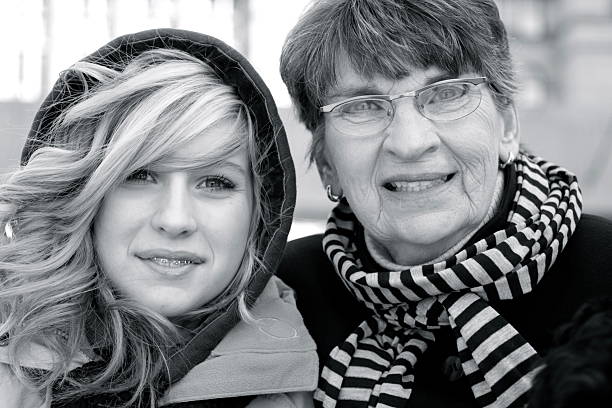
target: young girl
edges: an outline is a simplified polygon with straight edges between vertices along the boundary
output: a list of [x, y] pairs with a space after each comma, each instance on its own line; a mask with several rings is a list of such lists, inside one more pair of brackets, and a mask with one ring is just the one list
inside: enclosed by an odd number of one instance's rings
[[293, 169], [285, 134], [268, 89], [245, 59], [222, 42], [201, 34], [170, 29], [148, 31], [118, 38], [63, 73], [37, 115], [23, 151], [22, 166], [0, 188], [0, 317], [0, 399], [2, 407], [111, 406], [233, 407], [237, 406], [278, 407], [310, 406], [310, 392], [316, 387], [318, 368], [314, 344], [303, 325], [290, 289], [272, 275], [283, 249], [290, 224], [295, 195]]

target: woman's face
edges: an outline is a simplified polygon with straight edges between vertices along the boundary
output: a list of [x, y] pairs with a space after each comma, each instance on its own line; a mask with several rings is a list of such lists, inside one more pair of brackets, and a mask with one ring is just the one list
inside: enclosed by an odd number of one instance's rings
[[[434, 122], [422, 116], [415, 107], [414, 98], [406, 98], [395, 101], [396, 111], [393, 121], [385, 131], [366, 137], [340, 133], [327, 121], [325, 128], [325, 157], [318, 165], [324, 183], [333, 185], [335, 193], [342, 192], [365, 229], [399, 264], [412, 265], [428, 261], [443, 253], [476, 228], [483, 219], [491, 203], [496, 182], [499, 157], [507, 158], [508, 152], [518, 153], [518, 140], [515, 111], [512, 107], [502, 113], [496, 109], [487, 85], [479, 85], [482, 92], [482, 102], [475, 112], [460, 119], [446, 122]], [[441, 76], [444, 72], [434, 67], [426, 70], [416, 69], [408, 76], [396, 81], [381, 77], [365, 78], [356, 73], [347, 62], [338, 66], [338, 83], [329, 93], [327, 104], [340, 101], [360, 94], [399, 94], [420, 88], [438, 80], [452, 78]]]
[[[246, 149], [242, 149], [214, 166], [183, 171], [148, 169], [134, 173], [106, 196], [94, 223], [94, 243], [102, 270], [121, 294], [168, 317], [180, 315], [205, 305], [225, 289], [237, 272], [246, 249], [253, 208], [253, 191]], [[227, 123], [197, 137], [173, 154], [181, 158], [199, 157], [214, 150], [229, 139], [233, 126]]]

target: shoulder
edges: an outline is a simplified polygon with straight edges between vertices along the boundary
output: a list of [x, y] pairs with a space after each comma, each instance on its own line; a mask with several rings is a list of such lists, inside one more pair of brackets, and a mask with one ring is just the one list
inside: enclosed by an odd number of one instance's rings
[[568, 281], [567, 284], [574, 284], [574, 290], [581, 290], [594, 296], [603, 295], [612, 295], [612, 221], [594, 215], [584, 214], [581, 218], [574, 233], [569, 239], [567, 245], [553, 265], [559, 276], [565, 276]]
[[345, 286], [337, 274], [332, 264], [322, 249], [323, 234], [319, 234], [306, 237], [289, 242], [278, 271], [277, 275], [296, 292], [297, 305], [306, 325], [317, 345], [317, 350], [320, 359], [325, 359], [333, 347], [341, 343], [367, 315], [365, 307], [357, 301]]
[[240, 353], [246, 351], [260, 351], [264, 353], [291, 353], [301, 351], [314, 351], [315, 346], [304, 324], [301, 316], [297, 308], [293, 290], [277, 277], [272, 276], [251, 310], [251, 321], [240, 321], [233, 329], [229, 331], [218, 345], [212, 352], [211, 356], [221, 355], [234, 352]]
[[290, 393], [266, 395], [260, 396], [253, 400], [246, 408], [309, 408], [314, 407], [313, 398], [313, 393], [309, 392], [296, 392], [294, 393]]
[[324, 263], [330, 263], [326, 255], [323, 250], [323, 234], [315, 234], [287, 242], [283, 257], [283, 263], [286, 265], [280, 264], [283, 266], [288, 266], [286, 262], [295, 262], [301, 260], [308, 263], [315, 263], [319, 264]]
[[[45, 399], [40, 392], [22, 383], [19, 379], [13, 372], [10, 366], [12, 362], [9, 352], [9, 346], [0, 346], [0, 391], [1, 399], [3, 403], [2, 407], [37, 408], [46, 408], [50, 407], [51, 401], [50, 393]], [[19, 349], [19, 353], [15, 357], [16, 363], [23, 368], [27, 368], [45, 370], [51, 370], [60, 360], [60, 356], [42, 344], [36, 342], [32, 342]], [[80, 350], [73, 358], [68, 365], [68, 371], [74, 370], [93, 360]]]
[[322, 242], [323, 236], [318, 234], [291, 241], [287, 244], [284, 254], [276, 275], [279, 277], [298, 293], [309, 290], [314, 287], [320, 286], [320, 284], [336, 280], [332, 264], [327, 257], [322, 248]]
[[501, 301], [498, 309], [539, 352], [550, 348], [553, 333], [557, 327], [569, 321], [579, 308], [587, 301], [612, 295], [612, 222], [602, 217], [585, 214], [581, 218], [574, 233], [569, 239], [565, 247], [532, 292], [512, 301]]
[[[607, 219], [599, 216], [588, 214], [583, 214], [578, 224], [574, 233], [570, 238], [568, 243], [567, 250], [581, 251], [608, 250], [612, 250], [612, 220]], [[612, 258], [612, 251], [603, 255], [609, 255], [608, 260]]]
[[316, 387], [318, 376], [318, 361], [315, 344], [308, 332], [296, 307], [292, 290], [279, 279], [273, 276], [251, 310], [252, 320], [248, 322], [240, 321], [212, 351], [207, 359], [194, 367], [182, 378], [168, 389], [160, 402], [161, 406], [191, 401], [216, 400], [251, 395], [283, 394], [288, 393], [313, 391]]
[[[50, 370], [62, 359], [59, 355], [42, 344], [33, 342], [26, 345], [20, 349], [18, 354], [15, 359], [20, 366], [30, 368], [46, 370]], [[84, 352], [79, 351], [70, 362], [68, 369], [70, 371], [85, 364], [91, 360]], [[7, 364], [11, 362], [9, 352], [9, 346], [0, 346], [0, 363]]]

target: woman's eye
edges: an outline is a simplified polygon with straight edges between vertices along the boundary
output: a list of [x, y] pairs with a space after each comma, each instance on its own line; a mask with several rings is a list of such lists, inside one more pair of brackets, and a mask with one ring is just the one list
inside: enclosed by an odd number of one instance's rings
[[355, 113], [370, 112], [374, 112], [386, 109], [384, 101], [377, 100], [373, 99], [369, 100], [360, 100], [348, 103], [342, 107], [342, 112], [347, 113]]
[[213, 191], [224, 190], [229, 190], [234, 189], [235, 185], [232, 181], [227, 178], [223, 176], [210, 176], [205, 178], [200, 182], [199, 187], [205, 189]]
[[452, 101], [461, 97], [465, 94], [465, 88], [461, 85], [448, 85], [446, 86], [442, 86], [436, 90], [433, 100], [437, 102], [441, 102]]
[[141, 183], [154, 182], [155, 180], [151, 172], [145, 169], [135, 171], [126, 178], [126, 182], [135, 183]]

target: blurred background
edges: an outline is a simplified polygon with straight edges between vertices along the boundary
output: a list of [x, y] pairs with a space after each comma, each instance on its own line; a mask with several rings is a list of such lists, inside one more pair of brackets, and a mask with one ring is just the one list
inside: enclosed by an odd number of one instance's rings
[[[291, 238], [321, 231], [331, 205], [326, 198], [315, 168], [309, 168], [305, 159], [310, 136], [296, 118], [288, 96], [278, 73], [278, 59], [285, 38], [309, 0], [6, 0], [0, 3], [0, 35], [2, 39], [0, 73], [0, 173], [5, 174], [18, 166], [21, 147], [38, 106], [61, 71], [116, 36], [149, 28], [172, 27], [204, 32], [218, 37], [247, 56], [267, 83], [275, 97], [287, 131], [297, 173], [298, 198]], [[511, 45], [518, 71], [521, 91], [518, 100], [522, 140], [530, 150], [575, 172], [581, 181], [586, 211], [612, 218], [612, 0], [497, 0], [511, 38]]]

